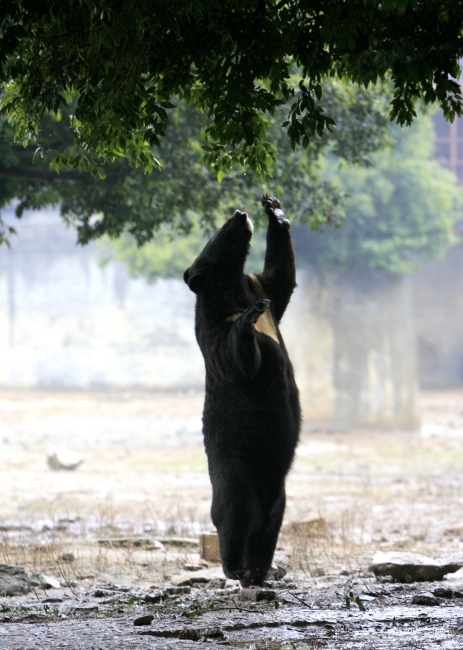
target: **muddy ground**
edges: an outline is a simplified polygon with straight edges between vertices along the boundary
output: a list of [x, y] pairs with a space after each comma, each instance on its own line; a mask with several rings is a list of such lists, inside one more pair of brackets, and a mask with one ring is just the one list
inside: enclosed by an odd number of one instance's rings
[[[157, 394], [138, 391], [65, 392], [1, 390], [0, 399], [0, 563], [19, 564], [30, 573], [53, 576], [60, 586], [45, 589], [42, 578], [28, 595], [0, 598], [0, 648], [198, 648], [198, 644], [285, 650], [291, 648], [463, 648], [463, 571], [439, 583], [400, 584], [376, 579], [369, 569], [373, 554], [379, 550], [417, 551], [434, 557], [463, 553], [463, 391], [422, 394], [423, 420], [420, 432], [304, 431], [294, 467], [288, 482], [288, 505], [278, 551], [289, 571], [284, 578], [268, 585], [275, 595], [274, 600], [256, 602], [245, 597], [237, 586], [219, 579], [195, 584], [178, 593], [172, 592], [171, 578], [199, 561], [197, 535], [211, 527], [209, 517], [210, 489], [201, 439], [201, 393]], [[47, 464], [47, 455], [55, 446], [70, 448], [82, 454], [83, 462], [75, 471], [52, 471]], [[154, 618], [149, 625], [134, 626], [135, 619], [149, 614]], [[413, 602], [419, 594], [430, 597]]]

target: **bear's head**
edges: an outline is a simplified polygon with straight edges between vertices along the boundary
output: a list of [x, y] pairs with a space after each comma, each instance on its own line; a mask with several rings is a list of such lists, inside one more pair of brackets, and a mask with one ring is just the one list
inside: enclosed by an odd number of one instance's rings
[[244, 265], [249, 250], [253, 229], [253, 225], [246, 212], [236, 211], [225, 223], [212, 237], [208, 242], [201, 253], [191, 266], [183, 273], [184, 280], [194, 293], [201, 293], [210, 283], [223, 284], [239, 277], [243, 273]]

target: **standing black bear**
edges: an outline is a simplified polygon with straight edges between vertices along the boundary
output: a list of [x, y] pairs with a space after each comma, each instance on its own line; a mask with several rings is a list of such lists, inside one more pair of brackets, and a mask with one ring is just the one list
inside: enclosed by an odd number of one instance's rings
[[237, 211], [209, 241], [200, 255], [184, 275], [184, 280], [197, 295], [196, 314], [196, 336], [205, 361], [206, 383], [203, 430], [213, 494], [211, 517], [218, 531], [223, 570], [226, 576], [240, 580], [243, 585], [261, 585], [271, 565], [285, 506], [285, 478], [293, 460], [300, 427], [300, 405], [291, 363], [278, 327], [295, 286], [295, 257], [289, 230], [289, 221], [285, 219], [278, 200], [264, 195], [261, 200], [268, 217], [267, 242], [264, 271], [256, 275], [245, 275], [243, 271], [253, 228], [247, 213]]

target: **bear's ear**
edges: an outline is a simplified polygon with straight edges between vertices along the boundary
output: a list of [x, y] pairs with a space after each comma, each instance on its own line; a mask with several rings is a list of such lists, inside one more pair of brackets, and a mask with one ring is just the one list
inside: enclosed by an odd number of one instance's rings
[[192, 291], [197, 294], [200, 292], [204, 283], [205, 275], [203, 272], [197, 271], [191, 271], [191, 268], [187, 268], [183, 275], [183, 277], [185, 282]]

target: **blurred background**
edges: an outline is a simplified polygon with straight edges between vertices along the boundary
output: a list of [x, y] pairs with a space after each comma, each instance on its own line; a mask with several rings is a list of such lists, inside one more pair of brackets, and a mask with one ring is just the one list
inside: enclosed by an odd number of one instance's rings
[[[219, 184], [194, 161], [198, 144], [184, 136], [185, 147], [166, 146], [164, 177], [152, 180], [124, 168], [107, 179], [101, 202], [92, 183], [60, 186], [20, 170], [19, 158], [1, 168], [4, 228], [17, 230], [0, 249], [0, 437], [2, 561], [22, 561], [37, 567], [52, 566], [67, 548], [73, 576], [112, 570], [113, 562], [94, 541], [138, 535], [191, 537], [209, 526], [210, 489], [201, 436], [204, 366], [194, 335], [194, 296], [181, 279], [182, 273], [200, 251], [211, 230], [238, 208], [247, 210], [257, 226], [247, 270], [260, 270], [265, 246], [265, 224], [259, 209], [259, 197], [265, 190], [278, 195], [290, 220], [298, 261], [298, 285], [283, 320], [282, 331], [294, 365], [304, 412], [303, 438], [288, 486], [288, 507], [282, 536], [299, 564], [309, 571], [323, 570], [329, 548], [340, 567], [354, 562], [352, 549], [395, 548], [463, 547], [463, 458], [463, 119], [449, 125], [440, 114], [422, 115], [409, 130], [385, 125], [370, 107], [362, 115], [341, 114], [338, 140], [303, 152], [283, 151], [273, 182], [263, 183], [236, 171]], [[133, 209], [139, 220], [146, 210], [159, 211], [158, 234], [140, 248], [129, 227], [118, 239], [104, 237], [83, 246], [76, 243], [76, 225], [81, 242], [92, 238], [102, 218], [111, 218], [111, 200], [119, 211]], [[148, 555], [126, 555], [117, 566], [134, 575], [166, 571], [153, 546]], [[177, 133], [187, 132], [195, 118], [186, 115]], [[12, 155], [21, 156], [3, 137], [2, 144]], [[167, 210], [173, 229], [161, 224]]]

